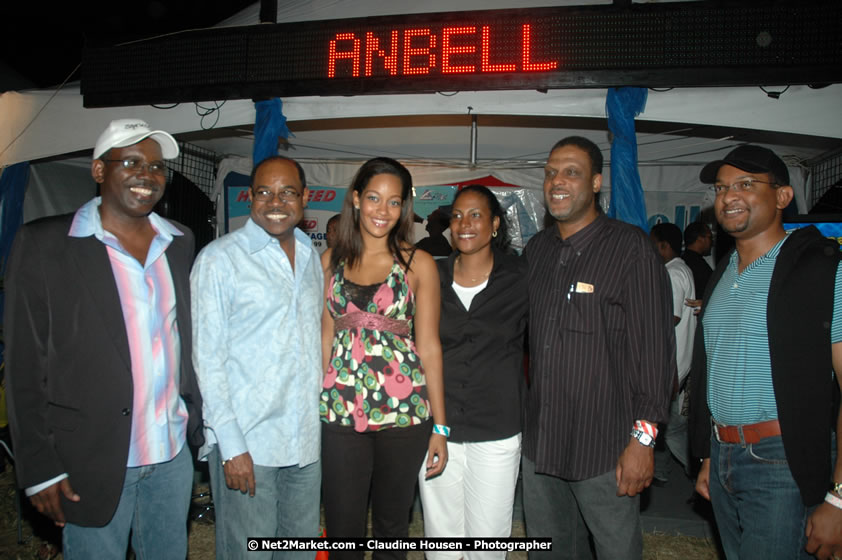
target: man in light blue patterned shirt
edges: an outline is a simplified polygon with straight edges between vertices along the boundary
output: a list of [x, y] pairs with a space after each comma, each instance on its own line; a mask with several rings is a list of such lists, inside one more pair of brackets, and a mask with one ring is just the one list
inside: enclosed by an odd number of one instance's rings
[[[270, 557], [272, 553], [247, 553], [246, 537], [313, 537], [318, 534], [321, 472], [318, 403], [322, 377], [321, 366], [320, 333], [323, 298], [323, 275], [319, 258], [308, 236], [297, 229], [308, 195], [304, 173], [297, 161], [274, 156], [254, 167], [249, 194], [250, 218], [243, 227], [209, 244], [198, 256], [191, 274], [194, 345], [193, 360], [204, 401], [206, 440], [199, 457], [208, 460], [216, 517], [216, 555], [224, 559]], [[287, 553], [285, 557], [313, 558], [314, 553]]]

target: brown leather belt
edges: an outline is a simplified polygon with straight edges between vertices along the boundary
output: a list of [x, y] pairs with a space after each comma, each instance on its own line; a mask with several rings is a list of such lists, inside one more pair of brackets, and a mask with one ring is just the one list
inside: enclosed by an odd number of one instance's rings
[[714, 421], [713, 425], [718, 441], [725, 443], [732, 443], [751, 444], [756, 443], [765, 438], [781, 435], [780, 425], [777, 419], [753, 424], [733, 426], [723, 426]]

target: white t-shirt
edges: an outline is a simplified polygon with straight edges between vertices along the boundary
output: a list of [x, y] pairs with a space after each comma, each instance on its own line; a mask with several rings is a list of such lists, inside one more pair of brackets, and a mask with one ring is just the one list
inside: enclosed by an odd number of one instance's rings
[[475, 295], [481, 292], [489, 284], [487, 279], [479, 285], [472, 287], [465, 287], [458, 284], [454, 281], [452, 284], [453, 289], [461, 301], [466, 310], [470, 310], [471, 303]]
[[685, 299], [695, 299], [694, 279], [691, 270], [681, 258], [677, 257], [665, 264], [671, 281], [673, 301], [673, 315], [680, 318], [679, 322], [675, 324], [676, 356], [679, 385], [683, 382], [690, 370], [696, 321], [692, 308], [685, 305]]

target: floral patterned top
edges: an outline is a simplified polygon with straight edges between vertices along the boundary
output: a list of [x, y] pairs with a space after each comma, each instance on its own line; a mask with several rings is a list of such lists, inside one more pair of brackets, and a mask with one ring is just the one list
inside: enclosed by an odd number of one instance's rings
[[[334, 320], [335, 332], [330, 362], [324, 380], [320, 403], [320, 417], [323, 422], [351, 426], [358, 432], [374, 431], [394, 427], [404, 427], [419, 424], [431, 417], [423, 368], [413, 340], [413, 321], [415, 310], [415, 299], [403, 269], [396, 259], [384, 283], [369, 287], [356, 285], [344, 278], [344, 263], [340, 264], [331, 280], [326, 304]], [[365, 293], [367, 287], [374, 295], [361, 304], [350, 292]]]

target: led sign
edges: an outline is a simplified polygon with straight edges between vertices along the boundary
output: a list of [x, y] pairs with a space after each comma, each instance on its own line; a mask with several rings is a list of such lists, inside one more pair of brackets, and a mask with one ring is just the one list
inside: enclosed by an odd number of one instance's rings
[[337, 78], [337, 67], [348, 66], [351, 77], [371, 77], [377, 74], [392, 76], [407, 75], [495, 73], [508, 72], [544, 72], [558, 69], [559, 61], [535, 62], [532, 57], [532, 24], [522, 24], [521, 29], [520, 53], [507, 53], [507, 58], [514, 61], [506, 63], [493, 63], [491, 54], [492, 34], [491, 26], [485, 25], [480, 28], [476, 26], [443, 27], [440, 33], [434, 33], [429, 27], [390, 31], [383, 46], [380, 38], [371, 31], [366, 31], [363, 38], [354, 33], [340, 33], [329, 41], [326, 78]]
[[842, 19], [842, 2], [814, 3], [782, 0], [774, 3], [679, 2], [536, 8], [384, 16], [235, 27], [187, 32], [118, 46], [86, 47], [83, 59], [82, 90], [86, 107], [229, 99], [471, 90], [532, 89], [632, 86], [665, 87], [776, 84], [813, 84], [842, 82], [842, 45], [836, 28]]
[[[352, 93], [453, 90], [473, 81], [472, 89], [481, 89], [480, 84], [490, 78], [502, 84], [520, 80], [546, 79], [564, 69], [564, 41], [559, 32], [559, 17], [551, 10], [544, 9], [539, 12], [532, 10], [514, 10], [379, 17], [254, 27], [249, 47], [250, 60], [269, 49], [285, 55], [267, 64], [249, 64], [255, 78], [268, 81], [284, 80], [286, 94], [329, 94], [337, 91]], [[275, 32], [282, 26], [284, 33]]]

